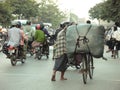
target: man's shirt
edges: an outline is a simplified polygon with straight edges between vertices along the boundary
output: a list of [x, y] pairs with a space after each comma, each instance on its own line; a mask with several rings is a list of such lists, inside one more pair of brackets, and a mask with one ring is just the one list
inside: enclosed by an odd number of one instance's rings
[[118, 41], [120, 41], [120, 28], [118, 26], [116, 32], [115, 30], [112, 36], [112, 38], [114, 38]]
[[21, 37], [20, 30], [19, 28], [14, 27], [10, 29], [8, 29], [8, 45], [10, 45], [14, 47], [19, 46]]
[[54, 60], [55, 58], [59, 58], [59, 57], [67, 52], [66, 49], [66, 30], [61, 30], [58, 34], [57, 39], [54, 46], [53, 56]]

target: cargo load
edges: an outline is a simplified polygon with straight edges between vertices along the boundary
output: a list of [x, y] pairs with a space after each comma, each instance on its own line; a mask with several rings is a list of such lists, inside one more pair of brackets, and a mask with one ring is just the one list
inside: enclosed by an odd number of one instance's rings
[[[87, 53], [91, 53], [93, 57], [98, 58], [103, 57], [104, 49], [104, 36], [105, 30], [103, 26], [94, 25], [90, 24], [79, 24], [77, 25], [72, 25], [67, 28], [66, 33], [66, 45], [68, 57], [72, 57], [74, 55], [75, 49], [75, 47], [76, 49], [77, 54], [78, 53], [82, 52]], [[77, 49], [76, 47], [76, 43], [77, 45]]]

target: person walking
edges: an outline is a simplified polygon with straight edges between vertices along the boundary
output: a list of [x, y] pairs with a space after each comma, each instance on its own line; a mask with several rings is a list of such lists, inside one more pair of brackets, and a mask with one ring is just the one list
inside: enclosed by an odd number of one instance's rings
[[60, 32], [59, 32], [57, 37], [56, 40], [53, 51], [53, 60], [55, 60], [54, 69], [53, 67], [53, 72], [52, 76], [51, 81], [56, 81], [56, 72], [59, 71], [61, 72], [60, 80], [66, 80], [68, 79], [64, 77], [65, 72], [67, 68], [68, 59], [67, 56], [66, 51], [67, 53], [66, 48], [66, 33], [67, 25], [64, 25], [63, 31], [62, 29]]

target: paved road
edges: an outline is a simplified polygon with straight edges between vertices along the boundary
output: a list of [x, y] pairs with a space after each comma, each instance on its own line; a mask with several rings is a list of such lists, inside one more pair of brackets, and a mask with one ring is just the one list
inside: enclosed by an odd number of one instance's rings
[[88, 81], [86, 85], [83, 84], [82, 80], [82, 76], [79, 72], [79, 70], [77, 70], [74, 68], [69, 67], [65, 75], [68, 79], [69, 80], [64, 81], [60, 81], [59, 78], [60, 73], [58, 71], [57, 76], [57, 81], [53, 82], [50, 81], [52, 70], [54, 63], [51, 58], [52, 58], [52, 48], [51, 51], [49, 60], [46, 60], [46, 56], [45, 58], [44, 56], [42, 60], [35, 60], [34, 57], [32, 57], [28, 56], [25, 64], [21, 64], [19, 61], [16, 66], [11, 66], [10, 61], [10, 60], [5, 58], [5, 54], [4, 56], [1, 52], [0, 55], [0, 90], [120, 90], [120, 59], [113, 59], [110, 57], [110, 53], [105, 54], [105, 55], [108, 59], [108, 61], [105, 61], [101, 59], [94, 59], [94, 61], [95, 67], [93, 80], [88, 79]]

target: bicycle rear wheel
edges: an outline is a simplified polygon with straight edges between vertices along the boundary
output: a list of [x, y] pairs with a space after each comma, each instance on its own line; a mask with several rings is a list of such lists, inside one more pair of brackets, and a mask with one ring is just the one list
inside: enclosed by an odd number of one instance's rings
[[83, 81], [85, 85], [87, 82], [87, 61], [86, 54], [84, 54], [82, 58], [81, 70], [83, 78]]

